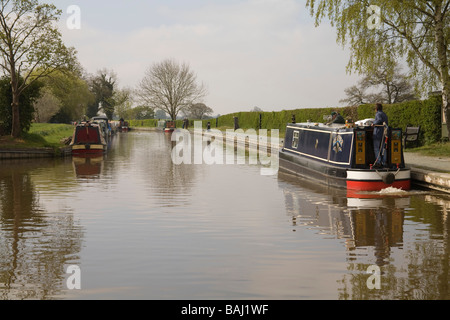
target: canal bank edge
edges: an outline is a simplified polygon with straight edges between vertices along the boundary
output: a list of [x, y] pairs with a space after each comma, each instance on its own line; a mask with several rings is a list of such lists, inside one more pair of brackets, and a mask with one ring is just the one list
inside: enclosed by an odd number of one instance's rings
[[20, 159], [41, 158], [64, 157], [71, 156], [70, 147], [62, 147], [58, 149], [48, 148], [26, 148], [4, 149], [0, 149], [0, 160], [13, 159]]
[[450, 193], [450, 174], [430, 171], [429, 169], [423, 169], [419, 168], [411, 167], [411, 178], [414, 184], [426, 188], [444, 192]]

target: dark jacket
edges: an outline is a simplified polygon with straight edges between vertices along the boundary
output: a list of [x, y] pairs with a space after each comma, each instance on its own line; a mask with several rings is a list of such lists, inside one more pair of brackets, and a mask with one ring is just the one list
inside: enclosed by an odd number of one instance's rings
[[385, 124], [388, 125], [388, 118], [386, 114], [382, 111], [377, 111], [374, 122], [373, 121], [374, 127], [373, 135], [374, 139], [380, 140], [382, 137], [382, 133], [383, 135], [384, 128], [382, 127], [383, 123], [387, 123]]
[[335, 118], [335, 119], [331, 121], [331, 123], [344, 124], [345, 124], [345, 119], [338, 113]]

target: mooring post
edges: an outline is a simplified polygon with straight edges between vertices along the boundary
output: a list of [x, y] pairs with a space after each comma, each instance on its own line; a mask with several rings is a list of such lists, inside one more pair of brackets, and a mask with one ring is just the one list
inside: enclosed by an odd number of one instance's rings
[[239, 129], [238, 118], [239, 117], [235, 117], [233, 118], [234, 120], [234, 130], [235, 130]]

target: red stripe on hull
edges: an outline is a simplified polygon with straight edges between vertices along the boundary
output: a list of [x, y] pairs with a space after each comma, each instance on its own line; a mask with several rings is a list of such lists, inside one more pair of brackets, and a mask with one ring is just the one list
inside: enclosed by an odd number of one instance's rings
[[410, 180], [405, 180], [395, 181], [391, 184], [387, 184], [382, 181], [361, 181], [347, 180], [347, 189], [363, 191], [379, 191], [386, 188], [391, 187], [404, 190], [409, 190], [411, 186]]

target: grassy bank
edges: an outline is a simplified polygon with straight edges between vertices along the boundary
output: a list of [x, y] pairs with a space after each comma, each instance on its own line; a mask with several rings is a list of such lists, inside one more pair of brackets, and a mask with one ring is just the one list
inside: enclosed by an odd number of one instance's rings
[[72, 125], [64, 124], [33, 123], [28, 133], [24, 133], [21, 138], [14, 139], [10, 136], [0, 136], [0, 148], [3, 149], [26, 148], [52, 148], [56, 149], [60, 147], [64, 146], [61, 142], [62, 139], [72, 136], [74, 128]]
[[407, 148], [406, 150], [407, 152], [411, 152], [418, 153], [422, 155], [436, 157], [446, 157], [450, 158], [450, 142], [438, 142], [440, 143], [435, 143], [428, 145], [423, 146], [416, 148]]

